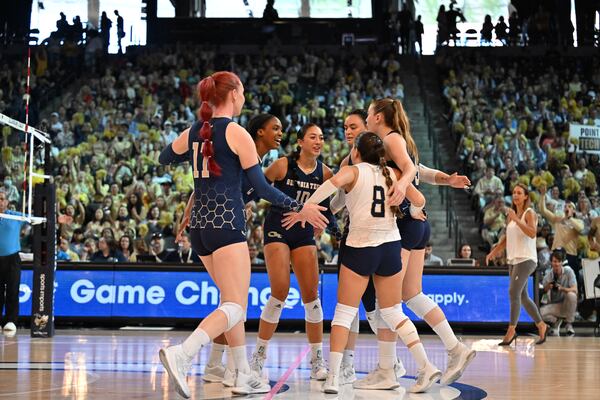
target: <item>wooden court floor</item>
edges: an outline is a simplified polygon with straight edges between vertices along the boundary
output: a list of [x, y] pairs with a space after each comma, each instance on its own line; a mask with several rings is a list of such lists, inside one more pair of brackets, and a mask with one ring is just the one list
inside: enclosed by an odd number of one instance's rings
[[[277, 334], [270, 344], [266, 369], [272, 384], [282, 380], [281, 390], [277, 393], [250, 398], [299, 399], [349, 399], [447, 400], [454, 399], [472, 400], [483, 399], [600, 399], [600, 339], [592, 337], [552, 337], [542, 346], [534, 346], [534, 336], [519, 336], [516, 345], [508, 349], [497, 347], [498, 337], [464, 336], [462, 341], [478, 350], [478, 355], [460, 381], [448, 388], [437, 384], [426, 394], [412, 395], [405, 392], [413, 380], [407, 377], [401, 379], [401, 388], [394, 391], [359, 391], [345, 385], [339, 395], [325, 395], [320, 392], [320, 383], [309, 381], [309, 356], [302, 357], [307, 347], [305, 336], [301, 334]], [[179, 399], [158, 360], [158, 348], [179, 342], [186, 336], [186, 332], [114, 331], [100, 330], [59, 330], [53, 339], [31, 339], [28, 331], [20, 330], [15, 337], [0, 336], [0, 399], [110, 399]], [[214, 399], [231, 398], [231, 393], [219, 384], [203, 384], [201, 376], [208, 349], [203, 349], [196, 361], [189, 382], [194, 399]], [[377, 353], [374, 336], [364, 334], [359, 337], [355, 359], [357, 374], [361, 377], [375, 366]], [[441, 369], [446, 366], [446, 354], [440, 341], [435, 336], [423, 335], [422, 339], [430, 359]], [[410, 376], [415, 376], [415, 365], [405, 348], [399, 344], [398, 351]], [[248, 353], [254, 348], [255, 334], [248, 334]], [[301, 361], [297, 368], [293, 368], [295, 359]], [[329, 350], [325, 344], [326, 357]]]

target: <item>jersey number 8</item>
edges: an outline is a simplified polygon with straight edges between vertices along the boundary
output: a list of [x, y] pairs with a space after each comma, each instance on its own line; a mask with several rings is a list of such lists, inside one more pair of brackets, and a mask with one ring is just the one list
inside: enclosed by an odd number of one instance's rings
[[383, 187], [379, 186], [373, 186], [373, 200], [371, 208], [371, 215], [374, 217], [383, 218], [385, 215], [385, 203], [384, 205], [385, 197], [385, 192]]

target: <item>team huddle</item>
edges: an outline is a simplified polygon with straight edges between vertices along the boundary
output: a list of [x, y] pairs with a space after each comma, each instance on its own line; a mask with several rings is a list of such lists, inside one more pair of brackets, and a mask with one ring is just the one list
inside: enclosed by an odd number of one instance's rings
[[[338, 393], [341, 385], [350, 384], [357, 389], [385, 390], [399, 387], [398, 379], [407, 373], [395, 352], [398, 336], [408, 348], [418, 367], [416, 383], [409, 390], [414, 393], [426, 392], [436, 381], [448, 386], [459, 378], [476, 353], [457, 339], [444, 314], [434, 301], [422, 293], [422, 279], [425, 251], [430, 232], [424, 208], [426, 201], [418, 189], [419, 182], [463, 188], [471, 184], [466, 177], [430, 169], [419, 163], [417, 150], [406, 114], [400, 101], [391, 99], [374, 100], [367, 111], [352, 111], [344, 120], [344, 131], [351, 150], [336, 174], [319, 160], [324, 142], [320, 126], [307, 123], [298, 134], [297, 149], [291, 154], [277, 160], [263, 172], [260, 159], [269, 151], [280, 147], [282, 123], [270, 113], [255, 116], [245, 129], [232, 120], [241, 113], [244, 102], [244, 88], [238, 77], [230, 72], [217, 72], [198, 83], [198, 95], [202, 102], [198, 121], [162, 151], [159, 161], [164, 165], [189, 161], [193, 165], [194, 190], [185, 212], [183, 227], [189, 225], [192, 244], [221, 293], [219, 307], [206, 317], [189, 337], [180, 344], [161, 349], [159, 355], [179, 394], [188, 399], [191, 395], [186, 379], [194, 358], [201, 348], [213, 342], [203, 379], [208, 382], [220, 382], [239, 395], [266, 393], [272, 389], [263, 374], [269, 341], [276, 330], [290, 287], [290, 263], [298, 282], [305, 309], [306, 331], [311, 350], [311, 379], [324, 380], [322, 390], [326, 393]], [[264, 225], [264, 255], [272, 293], [261, 314], [256, 346], [249, 363], [246, 353], [244, 325], [250, 276], [250, 261], [245, 229], [246, 223], [245, 204], [262, 199], [271, 203]], [[340, 239], [338, 298], [331, 326], [329, 369], [323, 357], [323, 313], [318, 293], [319, 273], [315, 239], [325, 228]], [[378, 365], [365, 377], [357, 381], [353, 360], [355, 342], [359, 330], [358, 309], [361, 300], [367, 313], [368, 322], [378, 341]], [[442, 341], [448, 353], [447, 368], [443, 373], [429, 361], [414, 324], [403, 312], [402, 303], [429, 324]], [[348, 211], [343, 233], [339, 232], [335, 217], [344, 207]], [[225, 366], [222, 359], [225, 350], [228, 356]]]

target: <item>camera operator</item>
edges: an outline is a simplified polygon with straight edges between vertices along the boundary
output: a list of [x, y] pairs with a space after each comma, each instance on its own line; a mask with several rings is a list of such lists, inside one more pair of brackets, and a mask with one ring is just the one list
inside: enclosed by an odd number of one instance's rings
[[574, 320], [577, 304], [577, 283], [574, 271], [568, 266], [563, 265], [565, 258], [565, 254], [560, 248], [553, 251], [551, 258], [551, 268], [546, 273], [542, 282], [544, 289], [548, 296], [549, 303], [541, 307], [541, 312], [543, 320], [553, 325], [550, 334], [558, 336], [563, 319], [566, 320], [566, 330], [568, 335], [574, 335], [575, 333], [572, 324]]

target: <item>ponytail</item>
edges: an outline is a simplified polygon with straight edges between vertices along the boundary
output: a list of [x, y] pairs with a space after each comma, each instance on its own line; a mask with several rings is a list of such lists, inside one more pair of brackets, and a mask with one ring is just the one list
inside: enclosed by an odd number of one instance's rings
[[212, 139], [212, 126], [210, 122], [213, 115], [213, 108], [223, 103], [227, 98], [230, 91], [239, 87], [241, 83], [237, 75], [226, 71], [219, 71], [201, 80], [197, 87], [198, 96], [202, 103], [198, 113], [199, 119], [203, 122], [200, 130], [199, 135], [202, 140], [202, 155], [204, 159], [207, 159], [208, 171], [216, 176], [220, 176], [222, 171], [214, 158], [214, 149]]
[[[393, 181], [390, 174], [390, 171], [387, 166], [386, 162], [385, 157], [380, 157], [379, 160], [379, 166], [385, 179], [386, 189], [390, 189], [393, 185]], [[391, 212], [397, 217], [401, 218], [404, 216], [400, 211], [399, 207], [397, 206], [390, 206]]]

